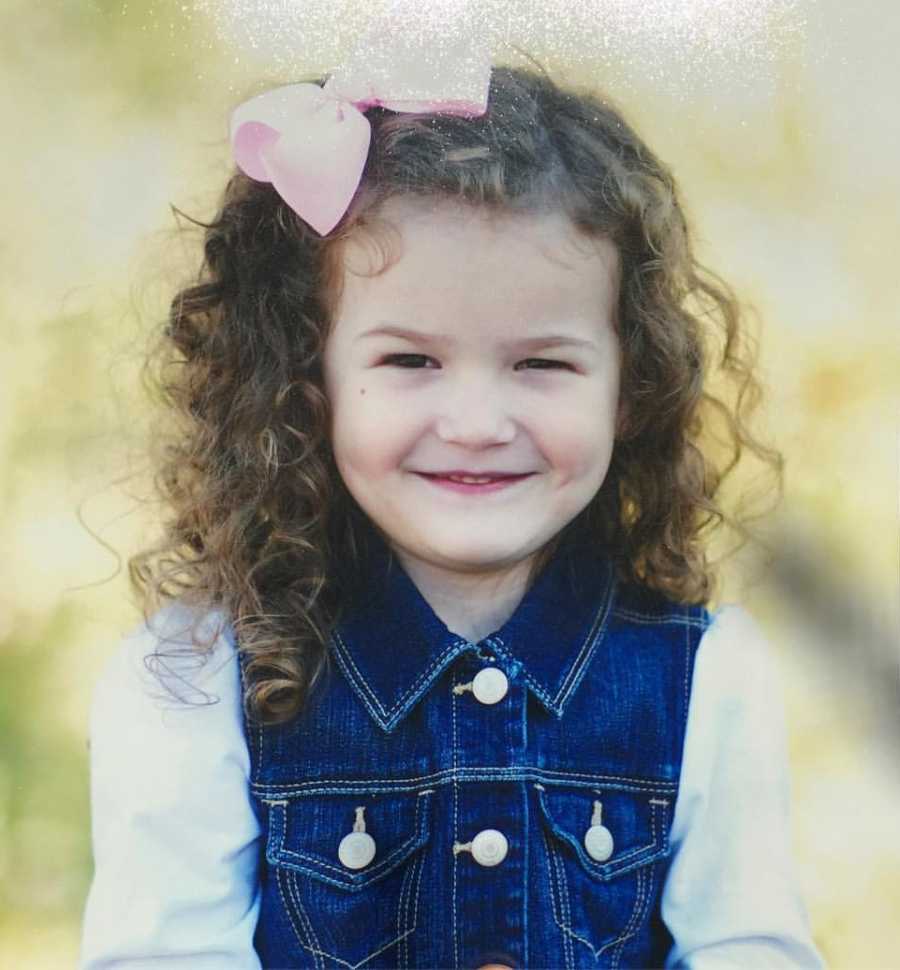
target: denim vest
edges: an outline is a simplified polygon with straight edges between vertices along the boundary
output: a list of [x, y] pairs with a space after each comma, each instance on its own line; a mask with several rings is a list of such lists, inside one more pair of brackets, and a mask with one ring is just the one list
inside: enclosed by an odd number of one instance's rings
[[493, 961], [516, 968], [661, 967], [673, 941], [660, 917], [661, 892], [670, 861], [669, 834], [678, 787], [696, 647], [711, 618], [705, 607], [675, 604], [646, 589], [618, 582], [608, 559], [574, 553], [565, 543], [503, 626], [475, 645], [448, 631], [395, 559], [388, 571], [384, 545], [373, 561], [372, 584], [331, 636], [334, 672], [320, 684], [303, 714], [287, 726], [252, 728], [245, 722], [251, 766], [251, 797], [261, 825], [261, 907], [253, 944], [265, 968], [476, 968]]

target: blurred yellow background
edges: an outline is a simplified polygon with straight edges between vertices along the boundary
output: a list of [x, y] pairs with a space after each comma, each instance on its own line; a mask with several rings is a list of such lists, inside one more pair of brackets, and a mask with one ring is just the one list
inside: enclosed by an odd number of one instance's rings
[[[720, 272], [761, 319], [762, 366], [770, 398], [758, 425], [787, 455], [786, 500], [765, 529], [779, 554], [762, 576], [750, 550], [728, 567], [723, 600], [741, 598], [771, 635], [783, 675], [790, 738], [795, 851], [815, 938], [829, 967], [900, 967], [900, 728], [898, 724], [898, 467], [900, 463], [900, 347], [898, 343], [900, 131], [896, 116], [900, 14], [893, 0], [854, 4], [810, 0], [570, 3], [484, 4], [485, 17], [504, 39], [528, 49], [561, 78], [604, 88], [679, 178], [703, 262]], [[258, 81], [281, 82], [335, 66], [361, 16], [359, 3], [5, 1], [0, 12], [0, 98], [4, 132], [0, 184], [5, 231], [0, 239], [0, 489], [0, 541], [6, 550], [0, 604], [0, 966], [52, 968], [74, 965], [91, 869], [86, 718], [94, 677], [121, 635], [139, 622], [121, 564], [155, 529], [141, 447], [148, 410], [137, 378], [143, 339], [199, 255], [188, 239], [173, 243], [170, 203], [201, 219], [211, 216], [229, 167], [227, 113]]]

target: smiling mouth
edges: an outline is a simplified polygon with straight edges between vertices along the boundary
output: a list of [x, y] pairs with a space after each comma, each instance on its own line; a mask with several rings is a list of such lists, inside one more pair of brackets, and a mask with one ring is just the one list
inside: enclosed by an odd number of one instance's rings
[[496, 478], [490, 481], [482, 483], [469, 483], [446, 477], [425, 473], [416, 472], [415, 474], [443, 490], [466, 494], [478, 494], [489, 493], [503, 490], [530, 477], [534, 473]]
[[426, 477], [459, 480], [468, 478], [486, 480], [491, 482], [506, 479], [526, 477], [533, 473], [524, 473], [516, 474], [512, 473], [494, 474], [457, 473], [453, 474], [431, 473], [417, 472], [415, 473]]

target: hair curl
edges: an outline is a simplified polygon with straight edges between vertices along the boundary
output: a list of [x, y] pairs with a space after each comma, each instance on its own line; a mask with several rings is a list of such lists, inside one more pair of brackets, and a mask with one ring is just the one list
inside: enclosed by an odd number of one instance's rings
[[[410, 194], [471, 204], [499, 214], [563, 211], [584, 235], [611, 239], [620, 253], [619, 327], [622, 352], [621, 391], [629, 420], [616, 441], [608, 475], [593, 500], [563, 532], [579, 531], [612, 553], [620, 577], [684, 603], [708, 603], [716, 582], [705, 548], [712, 531], [726, 523], [747, 539], [746, 519], [730, 516], [719, 499], [721, 486], [747, 448], [773, 470], [780, 495], [782, 456], [755, 439], [744, 422], [761, 398], [753, 351], [738, 302], [725, 282], [696, 261], [674, 177], [603, 94], [563, 89], [542, 70], [504, 66], [493, 69], [487, 113], [474, 119], [368, 109], [372, 141], [360, 189], [337, 229], [323, 239], [286, 205], [272, 188], [234, 171], [212, 223], [189, 220], [204, 230], [204, 256], [198, 277], [174, 296], [168, 319], [144, 365], [174, 424], [154, 437], [155, 486], [169, 512], [161, 540], [128, 560], [130, 581], [143, 603], [145, 617], [167, 599], [224, 609], [247, 657], [246, 715], [264, 725], [288, 722], [300, 712], [328, 662], [328, 638], [357, 582], [373, 532], [338, 473], [329, 444], [329, 404], [323, 389], [322, 358], [342, 273], [341, 248], [353, 234], [376, 228], [380, 206], [393, 195]], [[709, 390], [714, 362], [723, 385], [735, 390], [731, 403]], [[531, 581], [556, 551], [561, 534], [535, 559]], [[707, 441], [716, 422], [723, 434]]]

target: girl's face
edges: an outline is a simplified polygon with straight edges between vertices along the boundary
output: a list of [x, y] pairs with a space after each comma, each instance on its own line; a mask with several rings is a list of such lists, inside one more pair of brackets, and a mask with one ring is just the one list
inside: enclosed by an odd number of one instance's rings
[[[581, 241], [576, 249], [574, 230], [562, 216], [518, 216], [491, 222], [483, 214], [447, 203], [432, 207], [416, 201], [391, 199], [383, 211], [398, 228], [402, 244], [399, 259], [378, 276], [359, 275], [375, 268], [371, 249], [351, 240], [344, 254], [344, 288], [325, 351], [324, 376], [333, 415], [332, 442], [336, 463], [348, 490], [406, 563], [456, 574], [501, 574], [528, 561], [590, 502], [606, 476], [613, 448], [619, 399], [620, 351], [614, 323], [618, 284], [618, 252], [610, 241]], [[439, 486], [422, 474], [455, 470], [529, 475], [499, 490], [464, 494]], [[401, 328], [410, 334], [388, 333], [386, 328]]]

